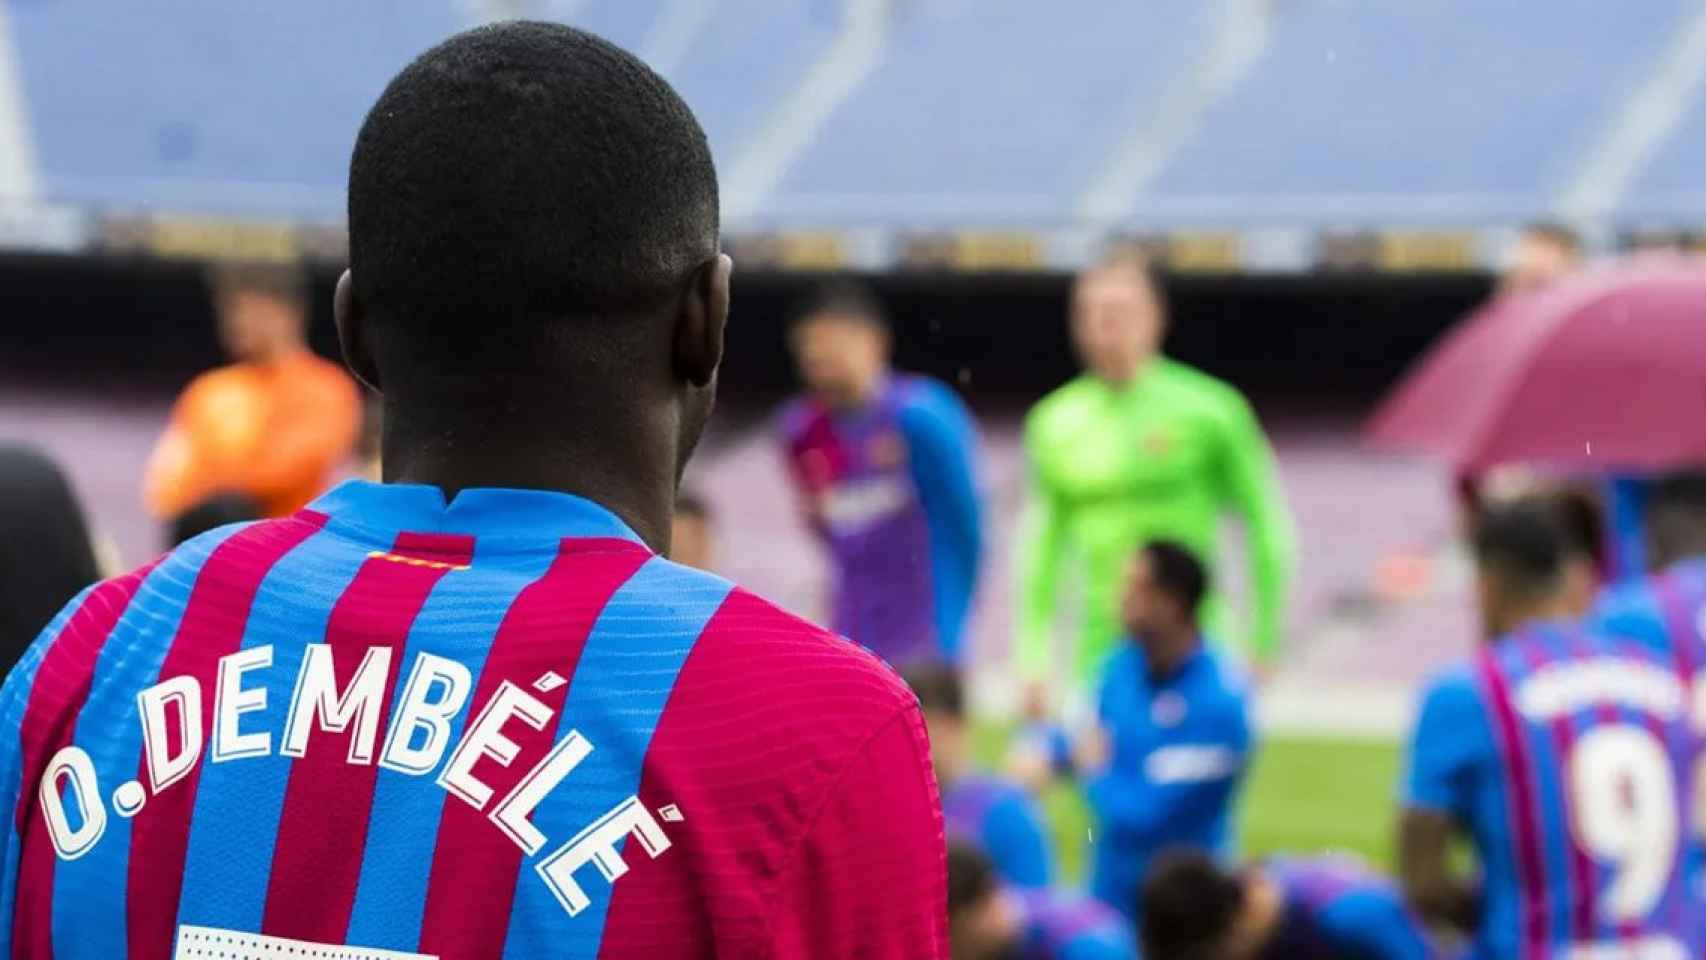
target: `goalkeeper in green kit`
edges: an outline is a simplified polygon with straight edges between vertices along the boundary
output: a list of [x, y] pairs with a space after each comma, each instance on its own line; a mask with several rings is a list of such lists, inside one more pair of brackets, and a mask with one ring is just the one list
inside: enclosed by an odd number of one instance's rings
[[[1230, 385], [1158, 354], [1164, 327], [1162, 302], [1142, 256], [1121, 252], [1081, 273], [1073, 291], [1070, 332], [1086, 372], [1044, 397], [1026, 416], [1024, 440], [1032, 497], [1019, 543], [1016, 660], [1035, 697], [1044, 682], [1063, 673], [1082, 692], [1120, 638], [1120, 598], [1128, 564], [1141, 546], [1153, 539], [1171, 539], [1194, 551], [1212, 569], [1223, 515], [1236, 512], [1244, 521], [1255, 605], [1247, 651], [1259, 669], [1275, 656], [1294, 551], [1292, 524], [1276, 474], [1272, 452], [1245, 398]], [[1068, 672], [1054, 669], [1049, 661], [1065, 562], [1070, 555], [1084, 572], [1078, 636]], [[1213, 635], [1224, 623], [1221, 600], [1211, 594], [1203, 603], [1205, 629]]]

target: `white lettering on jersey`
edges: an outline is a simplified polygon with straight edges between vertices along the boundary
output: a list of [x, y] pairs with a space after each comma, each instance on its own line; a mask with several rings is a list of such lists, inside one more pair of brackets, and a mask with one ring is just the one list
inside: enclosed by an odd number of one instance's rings
[[823, 515], [826, 525], [838, 534], [855, 534], [904, 509], [911, 500], [911, 484], [900, 475], [874, 477], [863, 481], [840, 485], [828, 491], [823, 500]]
[[[203, 741], [200, 685], [193, 676], [182, 675], [170, 678], [144, 690], [137, 696], [143, 735], [143, 746], [152, 792], [156, 794], [189, 774], [199, 759]], [[181, 736], [175, 755], [168, 740], [169, 731], [166, 712], [169, 707], [177, 711]]]
[[1582, 659], [1559, 661], [1543, 665], [1520, 681], [1513, 698], [1518, 710], [1531, 721], [1543, 722], [1602, 704], [1624, 705], [1664, 720], [1674, 720], [1684, 707], [1682, 684], [1673, 669], [1640, 660], [1612, 655], [1600, 655]]
[[328, 732], [341, 733], [354, 726], [355, 731], [349, 743], [348, 763], [372, 764], [380, 710], [385, 696], [391, 650], [383, 645], [369, 647], [349, 684], [341, 693], [337, 691], [332, 649], [328, 643], [312, 643], [307, 645], [286, 723], [281, 753], [298, 758], [305, 756], [309, 734], [316, 721]]
[[[590, 896], [574, 879], [575, 872], [590, 862], [612, 883], [628, 871], [617, 849], [629, 835], [654, 859], [672, 846], [657, 819], [632, 795], [540, 859], [553, 840], [531, 818], [596, 748], [579, 730], [570, 729], [534, 762], [504, 730], [514, 720], [543, 732], [557, 712], [516, 682], [503, 680], [452, 746], [452, 729], [470, 699], [475, 679], [466, 665], [430, 653], [418, 653], [397, 695], [393, 722], [381, 732], [379, 714], [390, 695], [391, 647], [369, 647], [343, 689], [338, 688], [332, 648], [327, 643], [307, 643], [278, 744], [279, 755], [303, 758], [313, 728], [350, 735], [347, 763], [371, 766], [382, 733], [379, 767], [403, 776], [425, 776], [444, 763], [434, 782], [482, 812], [506, 838], [525, 853], [562, 908], [574, 917], [590, 904]], [[110, 798], [114, 811], [126, 819], [142, 814], [149, 798], [183, 780], [198, 764], [205, 740], [211, 736], [213, 763], [271, 755], [275, 730], [241, 730], [242, 717], [268, 709], [267, 687], [244, 685], [249, 674], [273, 668], [276, 650], [270, 645], [239, 651], [219, 659], [210, 735], [204, 728], [201, 683], [191, 674], [167, 678], [137, 695], [149, 792], [137, 779], [121, 783]], [[45, 825], [59, 859], [82, 857], [102, 839], [109, 818], [91, 757], [81, 748], [68, 745], [49, 760], [38, 792]], [[519, 781], [493, 804], [494, 790], [473, 772], [484, 758], [504, 767], [531, 762]], [[668, 823], [686, 819], [679, 805], [663, 804], [657, 812]], [[567, 681], [549, 672], [533, 685], [540, 690], [557, 689]], [[267, 943], [257, 956], [272, 956], [293, 942]]]
[[[68, 746], [59, 750], [50, 760], [40, 781], [39, 796], [47, 829], [58, 858], [66, 860], [77, 859], [90, 851], [103, 835], [107, 822], [106, 812], [99, 795], [97, 778], [91, 758], [81, 747]], [[72, 799], [76, 807], [77, 826], [73, 828], [64, 802]], [[65, 795], [61, 794], [61, 780], [65, 782]]]
[[631, 796], [541, 861], [535, 868], [568, 914], [573, 917], [590, 905], [590, 899], [573, 878], [575, 871], [590, 862], [594, 864], [606, 880], [613, 883], [627, 872], [628, 868], [617, 847], [618, 841], [631, 834], [651, 858], [655, 859], [670, 847], [671, 843], [651, 814], [635, 796]]
[[[459, 662], [423, 652], [418, 655], [405, 686], [396, 716], [392, 719], [380, 763], [382, 768], [417, 776], [429, 774], [438, 764], [449, 744], [452, 719], [460, 712], [471, 692], [473, 681], [469, 669]], [[418, 746], [413, 745], [417, 731], [424, 733], [424, 741]], [[432, 699], [434, 689], [441, 690], [436, 699]]]
[[256, 731], [246, 734], [240, 733], [240, 719], [243, 714], [266, 710], [268, 696], [265, 687], [243, 688], [242, 677], [249, 671], [270, 668], [273, 662], [273, 646], [265, 645], [220, 657], [217, 680], [212, 751], [212, 762], [222, 762], [242, 758], [268, 756], [272, 751], [272, 735], [270, 731]]
[[571, 730], [552, 749], [491, 811], [489, 818], [528, 855], [536, 854], [547, 839], [527, 818], [546, 797], [593, 749], [590, 743], [575, 730]]
[[482, 809], [491, 797], [492, 789], [473, 775], [472, 768], [482, 757], [488, 757], [506, 767], [513, 763], [520, 747], [502, 732], [502, 727], [513, 717], [517, 717], [535, 730], [542, 730], [553, 714], [551, 709], [518, 686], [506, 679], [466, 731], [437, 780], [439, 785], [476, 809]]

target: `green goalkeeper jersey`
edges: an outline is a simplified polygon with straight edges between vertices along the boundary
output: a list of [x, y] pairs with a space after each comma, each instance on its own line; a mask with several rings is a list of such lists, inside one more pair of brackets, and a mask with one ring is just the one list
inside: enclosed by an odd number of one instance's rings
[[[1120, 387], [1084, 374], [1047, 395], [1028, 413], [1023, 434], [1033, 494], [1018, 549], [1017, 665], [1024, 676], [1041, 679], [1049, 674], [1050, 638], [1056, 618], [1063, 560], [1074, 553], [1086, 572], [1072, 678], [1082, 683], [1099, 666], [1120, 634], [1120, 590], [1129, 557], [1148, 539], [1171, 539], [1193, 550], [1213, 571], [1221, 518], [1230, 510], [1243, 516], [1251, 565], [1255, 608], [1249, 650], [1260, 661], [1275, 652], [1294, 552], [1293, 533], [1271, 450], [1247, 402], [1234, 387], [1183, 364], [1157, 357], [1132, 383]], [[1211, 594], [1202, 611], [1211, 632], [1220, 624], [1220, 600]]]

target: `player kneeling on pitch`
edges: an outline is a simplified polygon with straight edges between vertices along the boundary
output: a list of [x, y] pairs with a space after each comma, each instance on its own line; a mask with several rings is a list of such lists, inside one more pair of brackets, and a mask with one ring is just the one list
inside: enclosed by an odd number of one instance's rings
[[973, 770], [962, 677], [951, 667], [938, 664], [922, 664], [905, 669], [901, 675], [918, 697], [926, 721], [934, 768], [941, 793], [946, 836], [975, 844], [988, 855], [1004, 882], [1023, 887], [1045, 887], [1052, 882], [1052, 865], [1049, 846], [1036, 802], [1022, 785], [1006, 778]]
[[[1178, 544], [1157, 540], [1146, 545], [1132, 561], [1121, 612], [1130, 639], [1110, 660], [1104, 672], [1098, 702], [1099, 739], [1105, 739], [1105, 761], [1087, 784], [1088, 800], [1098, 823], [1093, 839], [1092, 890], [1098, 898], [1124, 912], [1135, 912], [1143, 879], [1155, 852], [1180, 843], [1221, 852], [1230, 844], [1230, 812], [1249, 759], [1252, 740], [1247, 687], [1242, 673], [1209, 647], [1199, 627], [1196, 613], [1209, 584], [1203, 565]], [[1094, 764], [1096, 750], [1079, 748], [1080, 764]]]
[[1146, 884], [1141, 908], [1143, 949], [1147, 960], [1422, 960], [1440, 955], [1429, 943], [1418, 918], [1405, 908], [1395, 887], [1352, 859], [1341, 857], [1276, 859], [1240, 868], [1225, 867], [1203, 852], [1180, 849], [1159, 856]]
[[991, 862], [979, 849], [967, 843], [950, 842], [948, 855], [949, 917], [952, 960], [1136, 960], [1138, 953], [1129, 926], [1120, 914], [1085, 894], [1053, 888], [1024, 890], [1003, 887]]
[[[1567, 546], [1554, 512], [1543, 503], [1521, 502], [1489, 509], [1478, 521], [1474, 539], [1482, 607], [1490, 640], [1480, 651], [1433, 681], [1423, 698], [1405, 777], [1400, 857], [1404, 889], [1409, 901], [1430, 921], [1473, 935], [1475, 956], [1600, 958], [1623, 957], [1663, 960], [1704, 955], [1706, 919], [1692, 875], [1701, 853], [1686, 798], [1698, 751], [1690, 726], [1685, 672], [1670, 654], [1575, 624], [1563, 573]], [[1459, 833], [1470, 838], [1483, 877], [1478, 890], [1448, 869], [1450, 840]]]

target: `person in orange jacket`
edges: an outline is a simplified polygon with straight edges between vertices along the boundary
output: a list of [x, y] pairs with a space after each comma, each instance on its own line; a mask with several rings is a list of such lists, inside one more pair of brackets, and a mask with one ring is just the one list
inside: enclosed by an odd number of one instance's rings
[[306, 344], [306, 313], [301, 278], [291, 270], [245, 267], [221, 271], [212, 282], [222, 344], [235, 362], [198, 375], [181, 394], [148, 462], [144, 485], [145, 503], [155, 516], [168, 520], [218, 494], [243, 494], [256, 501], [266, 516], [288, 515], [303, 506], [327, 486], [335, 470], [350, 453], [360, 428], [360, 399], [355, 384], [340, 367], [314, 354]]

